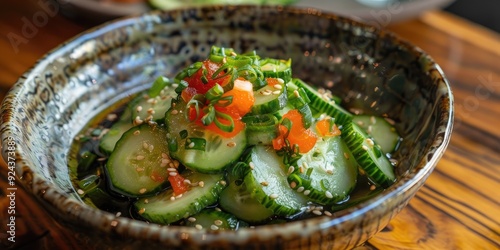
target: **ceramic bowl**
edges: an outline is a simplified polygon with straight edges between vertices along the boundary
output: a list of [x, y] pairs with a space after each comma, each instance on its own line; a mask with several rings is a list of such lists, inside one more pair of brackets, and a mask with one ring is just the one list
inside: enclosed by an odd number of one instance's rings
[[[1, 139], [4, 144], [11, 138], [17, 142], [17, 173], [23, 186], [61, 223], [80, 236], [86, 247], [127, 249], [159, 247], [174, 249], [332, 249], [351, 248], [361, 244], [385, 227], [392, 218], [401, 211], [429, 176], [446, 148], [450, 138], [453, 116], [453, 98], [448, 84], [440, 68], [426, 53], [388, 32], [344, 18], [312, 9], [254, 6], [211, 7], [150, 13], [118, 20], [88, 31], [60, 46], [46, 55], [28, 72], [23, 75], [8, 94], [2, 105]], [[396, 170], [398, 181], [380, 194], [355, 206], [336, 213], [331, 217], [325, 216], [278, 225], [261, 226], [233, 231], [216, 232], [176, 226], [161, 226], [121, 217], [91, 207], [82, 203], [72, 184], [67, 165], [68, 151], [73, 139], [92, 117], [120, 99], [144, 89], [159, 75], [173, 76], [180, 69], [205, 57], [212, 45], [231, 47], [239, 51], [255, 51], [264, 56], [292, 59], [294, 75], [314, 85], [328, 88], [341, 97], [349, 108], [363, 108], [369, 113], [386, 116], [392, 119], [403, 138], [400, 148], [394, 156], [399, 162]], [[3, 146], [5, 156], [7, 145]]]

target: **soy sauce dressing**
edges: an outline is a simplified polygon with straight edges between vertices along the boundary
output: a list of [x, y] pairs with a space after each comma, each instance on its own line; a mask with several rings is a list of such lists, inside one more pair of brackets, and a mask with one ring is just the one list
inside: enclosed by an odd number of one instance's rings
[[[108, 156], [99, 150], [99, 143], [102, 136], [118, 119], [122, 115], [126, 108], [131, 96], [106, 110], [97, 116], [91, 121], [74, 141], [70, 150], [69, 163], [69, 168], [74, 188], [85, 203], [102, 210], [124, 217], [140, 220], [144, 220], [133, 208], [133, 204], [137, 199], [114, 193], [111, 189], [105, 173], [105, 164]], [[242, 222], [241, 226], [255, 226], [265, 224], [273, 224], [305, 219], [322, 215], [335, 216], [335, 212], [348, 208], [366, 200], [380, 193], [383, 189], [372, 184], [361, 170], [355, 187], [346, 200], [334, 205], [320, 205], [311, 203], [306, 209], [299, 213], [289, 217], [282, 217], [274, 216], [265, 221], [258, 224], [249, 224]], [[180, 225], [184, 224], [183, 219], [175, 224]], [[210, 206], [216, 208], [217, 204]]]

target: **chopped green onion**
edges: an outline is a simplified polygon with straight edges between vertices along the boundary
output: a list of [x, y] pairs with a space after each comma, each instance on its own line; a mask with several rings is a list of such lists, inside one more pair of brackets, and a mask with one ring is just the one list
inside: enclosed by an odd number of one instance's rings
[[[234, 129], [234, 121], [232, 117], [227, 114], [225, 114], [221, 112], [216, 112], [216, 119], [214, 119], [215, 125], [220, 129], [225, 132], [232, 132]], [[218, 118], [221, 118], [230, 122], [230, 124], [228, 125], [226, 125], [220, 122]]]
[[149, 89], [148, 93], [149, 97], [153, 98], [159, 95], [163, 89], [167, 86], [171, 84], [170, 80], [167, 78], [163, 76], [159, 76], [153, 83], [152, 87]]
[[206, 140], [203, 138], [188, 138], [186, 141], [185, 149], [191, 149], [205, 151], [206, 145]]

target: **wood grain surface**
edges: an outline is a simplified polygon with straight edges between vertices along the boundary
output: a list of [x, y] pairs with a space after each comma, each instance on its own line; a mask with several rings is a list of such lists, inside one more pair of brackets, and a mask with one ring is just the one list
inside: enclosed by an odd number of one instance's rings
[[[454, 132], [448, 149], [425, 185], [405, 209], [391, 221], [390, 225], [358, 249], [500, 249], [500, 35], [446, 13], [437, 11], [426, 13], [415, 19], [385, 27], [429, 53], [443, 69], [451, 84], [455, 98], [456, 121]], [[9, 1], [0, 2], [0, 101], [4, 97], [10, 86], [44, 54], [66, 40], [90, 27], [55, 13], [47, 12], [43, 7], [45, 0], [33, 1]], [[11, 244], [7, 239], [8, 208], [9, 204], [7, 177], [7, 164], [0, 161], [0, 249], [79, 249], [74, 240], [78, 235], [65, 229], [53, 220], [17, 184], [16, 197], [16, 244]], [[40, 24], [31, 30], [23, 27], [34, 20]], [[22, 38], [12, 42], [16, 35]], [[41, 18], [43, 11], [47, 19]]]

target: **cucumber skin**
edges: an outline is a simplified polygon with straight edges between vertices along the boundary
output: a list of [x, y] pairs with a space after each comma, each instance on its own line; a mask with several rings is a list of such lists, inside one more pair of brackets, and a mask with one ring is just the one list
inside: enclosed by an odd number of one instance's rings
[[[315, 152], [320, 152], [322, 157], [327, 157], [330, 159], [319, 158], [320, 162], [307, 162], [309, 167], [314, 169], [310, 177], [305, 173], [300, 173], [298, 169], [287, 177], [289, 183], [295, 182], [295, 191], [300, 187], [310, 191], [308, 198], [312, 201], [324, 205], [341, 202], [349, 198], [349, 195], [356, 186], [358, 171], [358, 165], [350, 152], [341, 137], [336, 136], [334, 137], [328, 137], [324, 139], [325, 141], [318, 142], [310, 152], [302, 156], [302, 159], [299, 159], [298, 164], [302, 164], [304, 160], [314, 158], [309, 154], [315, 154]], [[318, 164], [332, 164], [328, 168], [332, 167], [333, 172], [329, 175], [326, 170], [318, 168]], [[319, 143], [328, 149], [316, 150]], [[321, 181], [327, 181], [331, 184], [324, 187]], [[325, 192], [328, 190], [332, 195], [332, 197], [327, 197]], [[344, 153], [348, 154], [348, 158], [345, 158]]]
[[[282, 158], [276, 155], [276, 153], [272, 147], [260, 146], [255, 146], [252, 150], [249, 160], [255, 163], [255, 167], [244, 178], [244, 182], [251, 193], [251, 195], [267, 208], [273, 211], [274, 215], [285, 216], [291, 216], [300, 212], [307, 204], [307, 199], [304, 195], [293, 190], [289, 185], [285, 177], [286, 175], [282, 162]], [[259, 151], [264, 151], [274, 154], [270, 156], [278, 160], [279, 158], [279, 162], [273, 162], [266, 166], [258, 166], [258, 157]], [[280, 192], [285, 192], [285, 195], [280, 195], [275, 199], [271, 198], [270, 195], [275, 192], [270, 191], [273, 184], [269, 184], [269, 186], [263, 186], [260, 181], [281, 181], [274, 189]], [[271, 173], [260, 173], [264, 171], [273, 171], [266, 169], [267, 167], [274, 168], [275, 174], [279, 176], [275, 178], [272, 178], [276, 176], [268, 175]]]
[[[375, 160], [371, 157], [368, 151], [362, 148], [368, 136], [357, 124], [351, 122], [346, 124], [342, 128], [342, 137], [360, 166], [365, 172], [371, 181], [383, 187], [387, 187], [393, 184], [396, 180], [393, 167], [388, 158], [383, 154]], [[390, 166], [390, 168], [385, 171], [378, 166], [374, 161], [380, 158], [386, 166]], [[373, 147], [380, 147], [377, 143]], [[378, 150], [382, 151], [380, 148]]]
[[[160, 127], [151, 128], [149, 124], [144, 124], [137, 126], [133, 127], [124, 133], [122, 137], [117, 142], [115, 148], [111, 154], [108, 160], [104, 169], [106, 174], [105, 175], [107, 179], [110, 190], [118, 194], [123, 195], [130, 197], [141, 197], [146, 196], [159, 191], [164, 188], [167, 183], [166, 179], [163, 183], [161, 183], [152, 181], [149, 177], [147, 178], [149, 183], [144, 184], [147, 185], [155, 184], [155, 187], [149, 188], [146, 192], [142, 193], [139, 191], [142, 186], [136, 188], [136, 191], [132, 192], [129, 187], [125, 187], [120, 183], [116, 184], [115, 175], [124, 170], [115, 169], [115, 164], [124, 164], [119, 161], [126, 160], [121, 158], [125, 156], [120, 156], [120, 147], [124, 146], [124, 147], [128, 146], [126, 142], [129, 137], [133, 139], [135, 138], [133, 137], [144, 138], [139, 135], [135, 135], [134, 133], [135, 131], [150, 130], [158, 130], [156, 131], [150, 132], [160, 136], [154, 138], [156, 143], [154, 150], [158, 150], [159, 146], [157, 145], [162, 145], [162, 138], [165, 134], [164, 128]], [[118, 158], [117, 161], [119, 162], [114, 162], [114, 158]], [[169, 151], [165, 148], [164, 153]], [[124, 168], [121, 166], [116, 166], [119, 168]], [[129, 171], [136, 171], [134, 167], [134, 170]], [[139, 146], [140, 149], [143, 146]], [[133, 183], [136, 184], [137, 182]]]
[[[168, 189], [162, 193], [152, 197], [143, 198], [137, 201], [134, 205], [135, 211], [139, 211], [143, 208], [145, 208], [145, 212], [139, 215], [148, 221], [160, 224], [170, 224], [186, 218], [199, 212], [208, 206], [216, 203], [221, 192], [226, 187], [226, 183], [222, 175], [209, 175], [217, 179], [212, 187], [207, 186], [207, 182], [205, 181], [205, 187], [194, 187], [190, 190], [185, 192], [182, 197], [173, 201], [169, 198], [174, 195], [172, 189]], [[201, 189], [210, 188], [210, 190], [201, 196], [193, 197], [189, 197], [190, 195], [194, 196], [196, 195], [188, 192], [194, 192], [194, 189]], [[174, 202], [182, 202], [186, 200], [190, 204], [183, 205], [177, 209], [166, 209], [167, 206], [172, 204], [175, 206]], [[160, 210], [163, 208], [165, 211], [157, 211], [151, 215], [152, 205], [161, 206]], [[164, 199], [160, 201], [165, 204], [154, 204], [157, 199]], [[192, 180], [192, 182], [199, 181], [201, 180]], [[145, 202], [147, 198], [148, 202]]]

